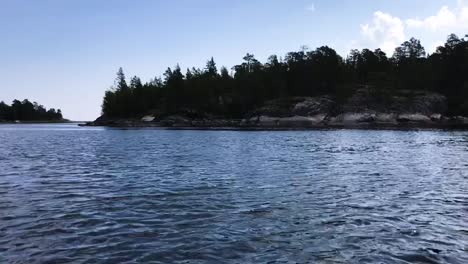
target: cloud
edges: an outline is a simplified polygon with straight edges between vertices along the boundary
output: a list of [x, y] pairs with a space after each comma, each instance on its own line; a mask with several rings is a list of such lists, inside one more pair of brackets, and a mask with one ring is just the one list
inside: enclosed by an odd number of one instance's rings
[[410, 28], [420, 29], [424, 29], [432, 31], [436, 31], [445, 30], [457, 27], [459, 24], [459, 20], [461, 23], [462, 16], [458, 16], [457, 12], [448, 8], [447, 6], [443, 6], [436, 15], [428, 17], [423, 19], [416, 18], [408, 19], [406, 21], [406, 25]]
[[373, 19], [369, 23], [361, 25], [360, 35], [360, 39], [352, 42], [353, 48], [361, 48], [365, 47], [372, 48], [380, 48], [390, 56], [393, 54], [395, 48], [412, 36], [419, 38], [424, 42], [429, 44], [426, 51], [433, 52], [439, 45], [443, 44], [447, 36], [451, 33], [456, 33], [464, 35], [468, 29], [468, 0], [458, 0], [455, 7], [443, 6], [433, 15], [423, 18], [414, 18], [403, 19], [382, 11], [378, 11], [373, 14]]
[[376, 46], [380, 48], [385, 52], [391, 54], [396, 46], [397, 46], [405, 40], [405, 26], [402, 20], [387, 13], [378, 11], [374, 13], [374, 14], [372, 23], [361, 25], [361, 35], [363, 36], [365, 44], [372, 46]]
[[316, 10], [316, 8], [315, 4], [312, 3], [312, 4], [307, 7], [306, 9], [311, 12], [315, 12]]
[[438, 47], [443, 46], [444, 46], [445, 42], [446, 41], [439, 40], [435, 40], [437, 41], [434, 41], [428, 45], [426, 45], [426, 51], [432, 52], [437, 50]]

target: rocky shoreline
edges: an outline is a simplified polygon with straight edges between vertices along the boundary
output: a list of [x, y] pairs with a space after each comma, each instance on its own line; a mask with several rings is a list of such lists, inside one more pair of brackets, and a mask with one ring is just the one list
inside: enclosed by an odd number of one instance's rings
[[142, 117], [136, 118], [110, 118], [102, 116], [92, 122], [87, 122], [84, 126], [100, 126], [130, 128], [148, 127], [169, 129], [230, 130], [293, 130], [339, 128], [390, 129], [425, 128], [460, 129], [468, 129], [468, 117], [447, 115], [447, 105], [446, 98], [439, 94], [423, 91], [415, 92], [401, 91], [386, 97], [376, 96], [374, 90], [367, 88], [358, 90], [343, 103], [338, 103], [335, 99], [328, 96], [314, 97], [292, 97], [268, 101], [262, 106], [245, 115], [243, 119], [234, 119], [198, 113], [194, 118], [193, 112], [188, 115], [186, 110], [179, 113], [160, 115], [150, 113]]
[[223, 119], [201, 120], [188, 120], [186, 119], [177, 121], [171, 120], [148, 122], [132, 119], [124, 119], [89, 122], [81, 126], [100, 126], [122, 128], [154, 128], [177, 129], [216, 130], [299, 130], [316, 129], [339, 128], [386, 129], [429, 128], [454, 129], [468, 129], [468, 118], [464, 117], [442, 117], [438, 120], [419, 114], [410, 114], [398, 117], [397, 119], [387, 120], [387, 116], [377, 116], [360, 113], [345, 113], [345, 114], [329, 119], [329, 121], [318, 121], [316, 117], [304, 117], [300, 116], [288, 118], [284, 118], [264, 116], [259, 117], [255, 120]]
[[42, 120], [28, 121], [8, 121], [0, 120], [0, 124], [60, 124], [73, 123], [75, 122], [65, 119], [61, 120]]

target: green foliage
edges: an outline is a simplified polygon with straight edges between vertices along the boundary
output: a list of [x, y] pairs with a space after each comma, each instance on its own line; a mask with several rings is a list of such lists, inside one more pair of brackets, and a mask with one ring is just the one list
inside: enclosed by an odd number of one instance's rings
[[31, 102], [26, 99], [22, 101], [16, 100], [13, 101], [11, 106], [3, 102], [4, 101], [0, 102], [0, 121], [17, 121], [15, 120], [24, 121], [47, 121], [62, 120], [63, 118], [62, 113], [60, 109], [56, 110], [52, 108], [48, 110], [43, 106], [35, 102]]
[[165, 114], [192, 113], [218, 115], [228, 117], [241, 117], [267, 100], [297, 96], [313, 96], [328, 95], [333, 96], [341, 103], [360, 85], [366, 85], [371, 87], [384, 98], [396, 90], [401, 89], [412, 91], [419, 90], [431, 90], [440, 92], [448, 97], [452, 114], [468, 114], [468, 41], [451, 34], [445, 45], [428, 57], [420, 41], [413, 38], [403, 43], [390, 58], [381, 50], [352, 50], [346, 59], [341, 58], [332, 48], [325, 46], [310, 51], [305, 47], [296, 52], [290, 52], [282, 59], [275, 55], [270, 56], [264, 65], [251, 54], [246, 54], [241, 64], [234, 66], [232, 75], [224, 66], [219, 71], [213, 57], [208, 61], [204, 69], [187, 69], [185, 76], [178, 65], [174, 69], [168, 68], [164, 74], [164, 79], [156, 78], [144, 84], [138, 77], [133, 77], [128, 86], [123, 70], [119, 69], [114, 87], [106, 92], [103, 103], [103, 114], [109, 117], [134, 117], [151, 112], [156, 112]]

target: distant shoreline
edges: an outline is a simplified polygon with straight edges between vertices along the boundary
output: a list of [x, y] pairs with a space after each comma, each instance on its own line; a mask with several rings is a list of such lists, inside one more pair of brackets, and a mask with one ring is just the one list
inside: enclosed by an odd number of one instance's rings
[[17, 122], [11, 121], [0, 121], [0, 124], [37, 124], [54, 124], [71, 123], [81, 123], [79, 122], [67, 120], [62, 120], [52, 121], [46, 120], [48, 121], [21, 121]]
[[[318, 130], [341, 129], [359, 129], [382, 130], [397, 130], [430, 129], [459, 130], [468, 130], [468, 124], [464, 123], [451, 122], [439, 123], [436, 122], [426, 123], [352, 123], [321, 124], [302, 126], [304, 125], [275, 126], [271, 125], [253, 124], [239, 125], [220, 125], [218, 126], [210, 124], [200, 126], [183, 124], [176, 124], [170, 125], [160, 122], [144, 122], [132, 120], [121, 120], [117, 122], [113, 121], [108, 123], [104, 122], [90, 122], [77, 124], [78, 126], [85, 127], [102, 127], [126, 129], [150, 129], [173, 130], [188, 130], [211, 131], [299, 131]], [[238, 120], [230, 120], [233, 122], [238, 122]], [[217, 121], [213, 121], [209, 123], [214, 123]]]

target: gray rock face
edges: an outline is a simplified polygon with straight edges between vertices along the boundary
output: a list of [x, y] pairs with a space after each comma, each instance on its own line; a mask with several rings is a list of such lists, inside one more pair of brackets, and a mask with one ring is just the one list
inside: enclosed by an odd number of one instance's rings
[[418, 96], [415, 97], [412, 103], [413, 108], [413, 112], [416, 112], [421, 113], [426, 115], [430, 115], [436, 113], [446, 113], [447, 111], [447, 100], [445, 96], [439, 94], [433, 93], [425, 93], [424, 95]]
[[319, 114], [314, 116], [303, 116], [281, 117], [273, 117], [265, 116], [253, 117], [247, 121], [247, 120], [240, 121], [242, 125], [250, 125], [262, 127], [277, 128], [297, 128], [304, 127], [302, 128], [322, 126], [324, 123], [326, 115], [324, 114]]
[[281, 118], [279, 119], [278, 124], [279, 127], [315, 127], [323, 125], [323, 122], [325, 118], [325, 114], [319, 114], [317, 115], [304, 117], [306, 116], [297, 116]]
[[291, 114], [297, 116], [312, 116], [327, 113], [331, 113], [336, 106], [336, 103], [327, 96], [319, 97], [314, 98], [312, 97], [308, 97], [304, 98], [304, 101], [295, 104], [292, 109]]
[[[447, 105], [446, 98], [440, 94], [423, 91], [408, 91], [402, 90], [394, 92], [392, 95], [385, 95], [369, 87], [365, 87], [357, 90], [346, 102], [339, 107], [337, 103], [330, 97], [326, 96], [316, 97], [298, 97], [269, 101], [262, 107], [254, 111], [254, 115], [250, 119], [251, 123], [266, 127], [270, 126], [291, 127], [303, 126], [303, 127], [324, 125], [339, 126], [347, 126], [371, 124], [376, 125], [435, 124], [435, 122], [442, 122], [443, 116], [447, 109]], [[456, 122], [461, 123], [466, 121], [460, 119]]]
[[304, 101], [304, 97], [293, 97], [289, 98], [285, 98], [273, 100], [265, 102], [263, 106], [254, 110], [252, 113], [246, 114], [250, 119], [254, 118], [258, 118], [260, 116], [284, 117], [291, 116], [292, 108], [296, 103]]
[[397, 120], [398, 122], [405, 123], [411, 122], [418, 123], [431, 123], [432, 121], [430, 117], [419, 113], [414, 113], [416, 114], [402, 114], [398, 115]]
[[440, 114], [437, 113], [435, 114], [430, 115], [430, 119], [435, 122], [441, 121], [443, 118], [444, 117]]
[[148, 115], [143, 117], [141, 119], [142, 122], [152, 122], [156, 119], [155, 117], [151, 115]]
[[275, 117], [264, 116], [260, 116], [258, 119], [258, 123], [260, 126], [267, 127], [274, 127], [278, 126], [279, 118]]
[[[395, 91], [391, 94], [385, 94], [367, 86], [358, 90], [343, 103], [338, 103], [332, 98], [328, 96], [312, 97], [292, 97], [268, 101], [262, 106], [249, 113], [242, 119], [228, 119], [181, 108], [180, 114], [167, 116], [158, 121], [154, 119], [155, 113], [135, 119], [110, 119], [103, 116], [88, 125], [121, 126], [153, 126], [183, 128], [221, 128], [225, 127], [270, 129], [297, 128], [341, 127], [378, 126], [390, 127], [407, 126], [417, 126], [426, 127], [431, 126], [468, 127], [468, 117], [448, 117], [444, 116], [447, 110], [447, 101], [445, 97], [439, 94], [425, 91]], [[162, 113], [155, 116], [162, 116]]]
[[329, 123], [333, 125], [349, 125], [367, 123], [373, 123], [376, 119], [376, 115], [371, 113], [344, 113], [334, 117], [332, 117]]
[[397, 120], [397, 114], [391, 113], [390, 114], [386, 113], [377, 113], [376, 116], [375, 122], [378, 124], [387, 125], [397, 124], [396, 118]]
[[356, 91], [347, 101], [342, 108], [342, 112], [368, 112], [370, 111], [386, 113], [419, 113], [427, 115], [435, 113], [445, 113], [447, 110], [447, 101], [445, 96], [435, 93], [424, 91], [408, 91], [404, 90], [396, 91], [392, 95], [388, 94], [386, 95], [371, 88], [363, 88]]
[[335, 106], [336, 108], [336, 103], [326, 95], [321, 97], [297, 97], [285, 98], [274, 100], [268, 101], [261, 107], [253, 111], [254, 112], [249, 115], [254, 116], [269, 116], [282, 117], [305, 116], [314, 116], [314, 115], [332, 112]]

